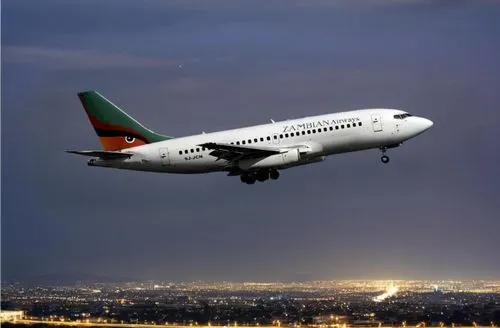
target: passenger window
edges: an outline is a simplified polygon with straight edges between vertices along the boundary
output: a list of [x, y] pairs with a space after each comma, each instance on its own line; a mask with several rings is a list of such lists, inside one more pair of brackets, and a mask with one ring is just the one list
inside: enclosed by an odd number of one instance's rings
[[291, 135], [289, 136], [294, 137], [294, 133], [293, 132], [289, 134]]
[[181, 149], [179, 152], [179, 155], [183, 155], [181, 154], [183, 153]]
[[304, 131], [302, 131], [302, 135], [305, 135], [307, 133]]
[[331, 125], [329, 128], [330, 131], [333, 131], [333, 127]]
[[257, 143], [258, 141], [257, 137], [256, 139], [255, 137], [254, 142]]
[[307, 134], [311, 134], [311, 130], [307, 130]]
[[200, 148], [196, 148], [196, 152], [200, 152]]
[[274, 135], [274, 139], [277, 139], [277, 135]]
[[248, 139], [248, 144], [251, 144], [252, 142], [252, 140], [250, 139]]
[[243, 139], [242, 144], [246, 144], [246, 141], [244, 140]]
[[270, 136], [267, 136], [267, 140], [270, 141], [271, 140]]
[[335, 129], [338, 130], [339, 128], [339, 126], [335, 126]]
[[312, 133], [316, 133], [316, 129], [314, 129], [313, 128]]
[[359, 121], [358, 126], [362, 126], [362, 122], [360, 122]]
[[280, 133], [280, 139], [284, 138], [283, 137], [282, 133], [281, 135]]
[[191, 153], [194, 153], [194, 149], [190, 149]]
[[350, 124], [347, 124], [347, 128], [350, 128]]
[[263, 136], [262, 138], [261, 136], [260, 141], [263, 142], [264, 140]]
[[203, 146], [202, 151], [206, 151], [206, 150]]
[[234, 142], [229, 143], [232, 145], [234, 145]]
[[287, 139], [289, 137], [288, 133], [286, 133], [285, 136]]
[[341, 129], [344, 129], [344, 125], [341, 125]]
[[184, 153], [187, 154], [188, 154], [188, 150], [185, 150]]
[[327, 132], [328, 129], [326, 127], [322, 130], [325, 132]]
[[352, 123], [352, 126], [355, 127], [356, 127], [356, 123]]
[[238, 141], [237, 140], [236, 145], [240, 145], [240, 142]]

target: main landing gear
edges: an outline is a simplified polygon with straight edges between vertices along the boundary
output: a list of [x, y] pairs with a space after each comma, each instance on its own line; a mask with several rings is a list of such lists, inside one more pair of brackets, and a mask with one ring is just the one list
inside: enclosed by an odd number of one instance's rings
[[240, 177], [242, 183], [250, 184], [254, 184], [256, 181], [263, 182], [269, 179], [273, 180], [277, 180], [279, 178], [280, 174], [276, 169], [266, 170], [268, 169], [263, 169], [256, 172], [251, 172], [243, 174]]
[[256, 180], [256, 178], [255, 174], [244, 174], [240, 176], [240, 179], [242, 183], [250, 184], [254, 184]]
[[270, 178], [273, 180], [277, 180], [279, 178], [280, 174], [276, 169], [274, 169], [270, 171]]

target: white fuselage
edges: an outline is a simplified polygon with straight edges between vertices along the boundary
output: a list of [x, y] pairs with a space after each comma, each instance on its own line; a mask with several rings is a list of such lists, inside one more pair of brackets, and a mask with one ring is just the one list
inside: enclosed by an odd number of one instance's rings
[[[248, 164], [235, 163], [210, 155], [211, 150], [198, 145], [209, 143], [224, 144], [252, 148], [277, 150], [299, 149], [299, 161], [275, 167], [279, 169], [321, 161], [329, 155], [375, 148], [384, 149], [399, 146], [402, 142], [418, 135], [431, 127], [433, 123], [427, 119], [410, 115], [403, 111], [394, 109], [363, 109], [289, 120], [254, 126], [177, 138], [130, 148], [123, 150], [134, 154], [131, 158], [124, 160], [111, 160], [93, 159], [89, 161], [89, 165], [146, 171], [177, 173], [202, 173], [220, 171], [252, 171], [252, 163]], [[261, 158], [252, 161], [265, 160]]]

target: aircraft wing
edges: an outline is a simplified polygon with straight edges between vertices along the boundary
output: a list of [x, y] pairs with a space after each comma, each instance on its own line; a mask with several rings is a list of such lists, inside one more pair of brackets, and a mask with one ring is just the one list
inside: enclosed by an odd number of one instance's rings
[[134, 154], [129, 152], [113, 151], [88, 150], [79, 151], [69, 150], [70, 151], [66, 151], [66, 152], [80, 155], [93, 157], [97, 157], [104, 160], [123, 159], [130, 158]]
[[222, 159], [232, 162], [233, 161], [240, 160], [244, 158], [253, 158], [264, 157], [281, 153], [280, 149], [264, 148], [260, 148], [226, 144], [209, 142], [211, 143], [206, 143], [198, 145], [206, 148], [213, 150], [208, 154], [217, 158], [217, 160]]

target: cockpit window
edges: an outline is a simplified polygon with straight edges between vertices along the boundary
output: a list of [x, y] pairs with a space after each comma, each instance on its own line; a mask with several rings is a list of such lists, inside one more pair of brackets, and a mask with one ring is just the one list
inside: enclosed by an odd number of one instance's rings
[[403, 119], [407, 117], [411, 117], [412, 115], [408, 113], [404, 113], [402, 114], [398, 114], [394, 115], [394, 118], [397, 119]]

